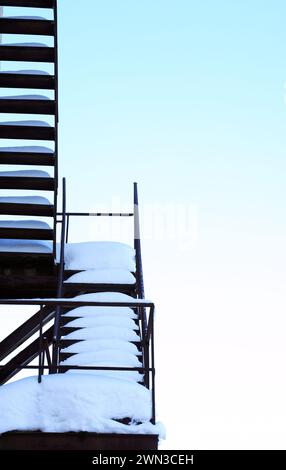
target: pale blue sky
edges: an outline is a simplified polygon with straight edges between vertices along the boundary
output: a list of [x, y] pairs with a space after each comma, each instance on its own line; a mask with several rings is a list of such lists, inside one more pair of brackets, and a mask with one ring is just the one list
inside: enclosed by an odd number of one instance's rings
[[175, 239], [143, 242], [147, 295], [157, 302], [158, 409], [168, 431], [165, 448], [243, 448], [285, 447], [285, 402], [286, 383], [283, 374], [285, 359], [285, 131], [286, 62], [285, 1], [250, 0], [234, 1], [212, 0], [199, 2], [190, 0], [100, 1], [84, 0], [79, 7], [76, 2], [61, 0], [59, 9], [60, 21], [61, 170], [68, 178], [70, 209], [98, 208], [100, 202], [107, 204], [114, 195], [128, 201], [133, 180], [139, 181], [141, 200], [144, 204], [191, 204], [197, 209], [199, 230], [197, 243], [190, 249], [182, 249]]
[[[131, 201], [132, 181], [138, 180], [142, 206], [156, 204], [164, 210], [166, 205], [175, 204], [193, 208], [197, 235], [189, 248], [179, 239], [171, 240], [161, 235], [158, 240], [143, 240], [146, 292], [157, 303], [158, 410], [169, 431], [165, 448], [285, 448], [286, 390], [285, 373], [285, 228], [285, 123], [286, 101], [285, 21], [286, 5], [283, 0], [141, 0], [84, 0], [80, 3], [67, 0], [59, 0], [60, 86], [60, 173], [68, 178], [68, 208], [74, 210], [97, 210], [112, 203], [113, 198], [121, 198], [122, 206]], [[90, 237], [91, 231], [74, 227], [74, 239]]]

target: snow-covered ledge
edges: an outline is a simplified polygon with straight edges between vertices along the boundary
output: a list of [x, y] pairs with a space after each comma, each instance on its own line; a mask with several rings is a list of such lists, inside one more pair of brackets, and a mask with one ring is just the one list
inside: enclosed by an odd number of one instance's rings
[[[0, 387], [0, 434], [11, 431], [18, 431], [67, 432], [88, 432], [126, 434], [145, 434], [156, 435], [164, 439], [164, 427], [160, 424], [154, 425], [150, 423], [151, 415], [151, 396], [150, 391], [140, 384], [126, 380], [81, 374], [80, 381], [77, 375], [69, 374], [56, 374], [42, 377], [42, 383], [39, 384], [35, 376], [23, 379]], [[122, 424], [116, 421], [127, 417], [131, 419], [131, 425]]]

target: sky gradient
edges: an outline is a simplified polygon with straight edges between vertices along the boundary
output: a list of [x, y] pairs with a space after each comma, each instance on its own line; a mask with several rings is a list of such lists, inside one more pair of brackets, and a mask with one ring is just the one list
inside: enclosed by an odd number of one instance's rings
[[[68, 209], [93, 211], [117, 204], [123, 208], [132, 206], [132, 181], [138, 181], [142, 208], [143, 248], [146, 294], [157, 304], [157, 396], [159, 417], [167, 426], [167, 439], [162, 448], [174, 449], [285, 448], [286, 395], [285, 360], [285, 268], [286, 264], [285, 247], [285, 120], [286, 102], [285, 23], [286, 5], [284, 1], [175, 0], [85, 0], [81, 3], [59, 0], [60, 118], [60, 174], [68, 179]], [[96, 225], [85, 228], [73, 226], [72, 240], [96, 239], [98, 235]], [[176, 227], [175, 235], [165, 228]], [[162, 215], [170, 207], [169, 217]], [[157, 216], [147, 218], [152, 210]]]

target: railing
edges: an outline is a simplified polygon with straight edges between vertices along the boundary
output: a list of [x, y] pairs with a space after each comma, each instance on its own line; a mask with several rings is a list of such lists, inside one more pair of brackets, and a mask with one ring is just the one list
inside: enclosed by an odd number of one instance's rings
[[54, 96], [56, 109], [55, 112], [55, 123], [54, 121], [55, 129], [55, 145], [54, 152], [55, 156], [54, 177], [55, 181], [54, 198], [54, 227], [53, 250], [55, 259], [56, 259], [57, 233], [56, 235], [57, 223], [57, 203], [59, 178], [58, 173], [59, 173], [58, 166], [58, 155], [59, 151], [58, 138], [59, 114], [59, 95], [58, 64], [58, 17], [57, 0], [55, 0], [54, 5], [54, 14], [55, 36], [54, 40], [55, 60], [54, 68], [55, 86], [55, 94]]
[[[64, 177], [63, 181], [62, 198], [62, 212], [61, 231], [60, 254], [60, 261], [58, 279], [57, 297], [61, 298], [63, 294], [64, 271], [65, 261], [65, 245], [66, 223], [66, 181]], [[54, 329], [53, 340], [52, 365], [52, 373], [56, 373], [56, 368], [58, 364], [60, 334], [60, 332], [61, 307], [57, 305], [55, 315]]]
[[[66, 239], [66, 243], [68, 243], [69, 239], [70, 219], [73, 217], [133, 217], [134, 213], [109, 213], [99, 212], [95, 213], [83, 212], [67, 212], [66, 215], [67, 220]], [[57, 216], [62, 216], [62, 213], [58, 213]]]
[[[136, 267], [136, 291], [139, 299], [144, 299], [145, 297], [143, 272], [142, 255], [141, 247], [140, 224], [139, 209], [138, 186], [136, 181], [133, 186], [133, 213], [129, 212], [121, 212], [113, 213], [97, 212], [93, 213], [85, 212], [65, 212], [66, 220], [66, 233], [65, 240], [68, 244], [69, 237], [70, 219], [74, 217], [134, 217], [134, 243]], [[139, 316], [142, 318], [142, 331], [146, 334], [148, 328], [146, 314], [146, 310], [142, 305], [138, 307]], [[148, 365], [149, 355], [144, 353], [144, 361], [147, 361], [146, 366], [148, 369], [149, 363]], [[62, 222], [64, 218], [63, 212], [57, 214], [61, 219]], [[148, 386], [149, 376], [146, 376], [145, 384]]]
[[[154, 346], [154, 304], [145, 300], [141, 247], [139, 212], [137, 183], [134, 183], [134, 213], [86, 213], [66, 212], [66, 183], [64, 178], [63, 185], [62, 212], [56, 215], [62, 218], [56, 222], [61, 224], [60, 261], [58, 279], [57, 299], [25, 300], [0, 300], [0, 305], [37, 305], [41, 308], [39, 314], [38, 365], [26, 365], [31, 361], [26, 360], [26, 364], [13, 362], [13, 367], [18, 370], [38, 370], [38, 380], [40, 383], [46, 370], [50, 373], [60, 373], [68, 369], [74, 370], [125, 371], [137, 371], [144, 374], [144, 385], [152, 392], [152, 423], [155, 423], [155, 369]], [[64, 263], [65, 243], [68, 243], [70, 218], [75, 217], [131, 217], [134, 216], [134, 245], [136, 261], [136, 290], [138, 299], [134, 298], [134, 302], [85, 302], [68, 299], [63, 299]], [[92, 366], [60, 365], [60, 344], [61, 314], [63, 308], [72, 307], [76, 308], [81, 306], [114, 307], [129, 307], [135, 309], [138, 313], [143, 360], [142, 367], [110, 367]], [[55, 320], [53, 329], [42, 331], [46, 323], [44, 313], [47, 308], [55, 308]], [[50, 347], [52, 343], [52, 359], [50, 355]], [[6, 368], [0, 365], [0, 371]], [[147, 309], [149, 314], [147, 317]]]
[[[154, 312], [155, 308], [153, 303], [146, 301], [139, 301], [134, 298], [134, 302], [93, 302], [79, 301], [68, 299], [61, 299], [21, 300], [1, 299], [0, 305], [40, 306], [40, 311], [47, 307], [54, 307], [56, 310], [64, 308], [75, 308], [84, 306], [95, 307], [127, 307], [139, 309], [142, 307], [149, 312], [146, 331], [143, 328], [143, 316], [139, 317], [139, 323], [142, 341], [142, 345], [144, 361], [142, 367], [116, 367], [94, 366], [70, 365], [61, 365], [57, 355], [57, 361], [56, 370], [54, 370], [54, 365], [51, 360], [49, 349], [50, 343], [43, 329], [43, 318], [40, 319], [39, 344], [38, 356], [39, 358], [38, 365], [14, 364], [17, 370], [38, 370], [38, 381], [41, 382], [44, 372], [57, 372], [66, 371], [67, 369], [88, 371], [92, 370], [105, 371], [136, 371], [144, 375], [145, 379], [145, 385], [151, 390], [152, 398], [152, 423], [155, 424], [155, 369], [154, 346]], [[0, 370], [5, 369], [5, 365], [1, 365]]]

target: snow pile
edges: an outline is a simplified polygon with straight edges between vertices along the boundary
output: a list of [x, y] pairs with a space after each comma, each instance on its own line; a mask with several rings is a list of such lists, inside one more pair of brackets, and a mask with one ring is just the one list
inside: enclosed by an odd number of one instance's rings
[[23, 204], [27, 205], [31, 204], [36, 205], [51, 205], [51, 203], [47, 198], [40, 196], [13, 196], [9, 197], [0, 197], [0, 203], [11, 204]]
[[[75, 297], [69, 300], [81, 302], [98, 302], [131, 303], [143, 303], [147, 302], [147, 303], [151, 302], [145, 299], [140, 299], [129, 296], [129, 295], [118, 292], [98, 292], [100, 293], [95, 293], [83, 294]], [[120, 309], [124, 307], [116, 307]], [[105, 307], [100, 307], [103, 308]]]
[[[43, 377], [42, 383], [38, 385], [36, 377], [31, 377], [0, 387], [0, 433], [12, 431], [81, 432], [149, 434], [158, 434], [163, 438], [164, 431], [160, 425], [153, 426], [149, 421], [151, 417], [151, 394], [146, 388], [136, 383], [105, 377], [98, 377], [82, 374], [80, 380], [74, 374], [57, 374]], [[128, 418], [132, 419], [132, 424], [128, 425], [119, 423], [114, 420]]]
[[113, 349], [139, 356], [141, 354], [133, 343], [128, 342], [124, 340], [116, 339], [98, 339], [94, 340], [90, 340], [80, 341], [73, 344], [69, 346], [62, 350], [62, 352], [67, 353], [79, 354], [82, 353], [91, 353], [100, 352], [104, 350], [109, 350], [109, 351]]
[[20, 171], [0, 172], [0, 177], [10, 177], [35, 178], [51, 178], [50, 174], [48, 172], [36, 170], [20, 170]]
[[128, 341], [139, 341], [140, 339], [138, 335], [132, 329], [123, 327], [119, 327], [111, 325], [93, 328], [83, 328], [73, 332], [63, 337], [64, 340], [84, 340], [89, 339], [87, 340], [98, 339], [122, 339]]
[[11, 43], [5, 44], [7, 43], [2, 44], [2, 46], [17, 47], [49, 47], [46, 44], [37, 42], [38, 43]]
[[7, 70], [9, 71], [3, 70], [5, 71], [0, 71], [0, 74], [25, 74], [32, 75], [30, 74], [41, 75], [50, 75], [48, 72], [40, 70]]
[[[6, 152], [27, 153], [45, 153], [52, 154], [54, 153], [53, 150], [47, 147], [37, 146], [18, 146], [16, 147], [1, 147], [1, 152]], [[1, 75], [1, 71], [0, 73]]]
[[26, 120], [24, 121], [13, 121], [1, 122], [1, 125], [21, 126], [27, 126], [46, 127], [52, 127], [49, 123], [45, 121], [35, 120]]
[[107, 362], [119, 364], [123, 367], [142, 367], [142, 363], [141, 363], [136, 355], [125, 352], [115, 348], [113, 349], [104, 349], [96, 352], [80, 353], [70, 357], [60, 364], [64, 366], [69, 365], [82, 365], [86, 366], [96, 364], [99, 366], [103, 366]]
[[87, 317], [91, 318], [92, 317], [112, 316], [120, 317], [122, 316], [126, 318], [136, 319], [137, 317], [136, 313], [132, 309], [128, 307], [96, 307], [82, 306], [69, 311], [62, 316], [75, 317], [75, 318], [79, 317], [83, 318]]
[[95, 316], [80, 318], [73, 320], [66, 325], [66, 327], [77, 328], [97, 328], [103, 326], [110, 326], [110, 325], [123, 328], [129, 328], [135, 330], [139, 329], [138, 325], [134, 321], [134, 320], [129, 318], [122, 315], [118, 316], [114, 315], [107, 315], [109, 314], [101, 316]]
[[0, 97], [0, 101], [3, 100], [46, 100], [50, 101], [51, 99], [48, 97], [44, 95], [14, 95], [10, 96], [2, 96]]
[[6, 221], [0, 221], [0, 227], [3, 228], [3, 227], [8, 228], [29, 229], [45, 230], [49, 230], [52, 228], [45, 222], [34, 220], [22, 220], [24, 221], [16, 220], [8, 220]]
[[31, 253], [35, 253], [48, 254], [52, 253], [52, 247], [51, 243], [43, 241], [33, 240], [4, 239], [0, 239], [0, 252], [6, 252]]
[[107, 242], [104, 241], [100, 242], [89, 242], [68, 244], [65, 249], [65, 268], [68, 270], [79, 270], [102, 269], [117, 269], [126, 270], [131, 272], [135, 272], [135, 250], [128, 245], [117, 242]]
[[135, 282], [135, 278], [133, 274], [129, 271], [125, 269], [92, 269], [83, 271], [73, 275], [64, 282], [69, 283], [83, 283], [106, 284], [124, 284], [133, 285]]

